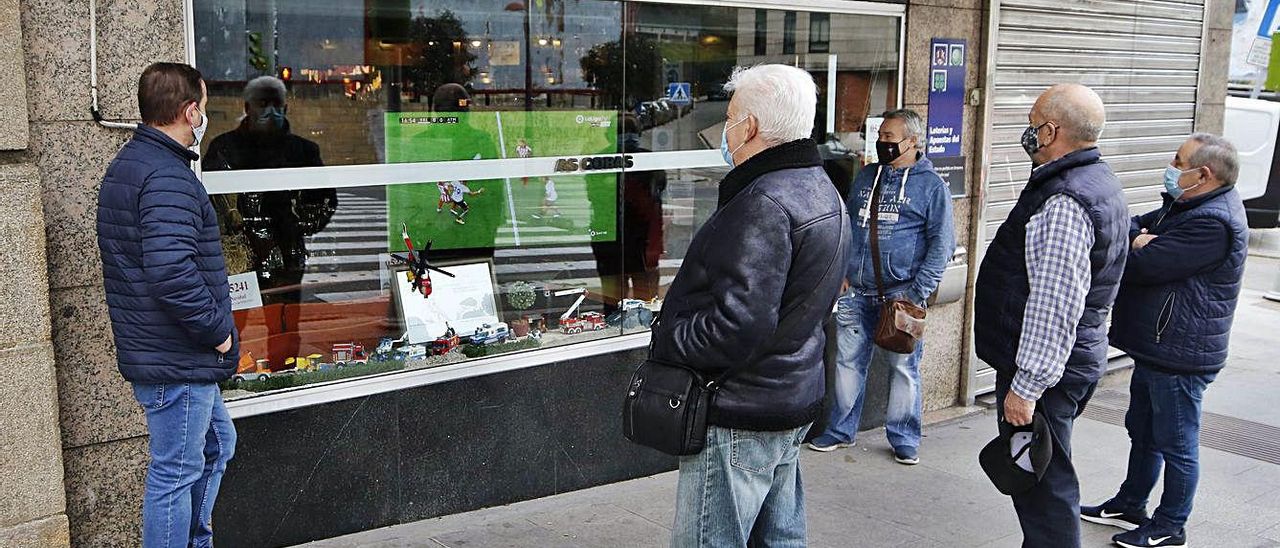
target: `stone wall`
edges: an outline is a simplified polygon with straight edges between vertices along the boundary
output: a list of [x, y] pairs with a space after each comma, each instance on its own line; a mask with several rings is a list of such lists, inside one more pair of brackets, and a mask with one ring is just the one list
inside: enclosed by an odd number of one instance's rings
[[17, 0], [0, 0], [0, 83], [4, 84], [0, 89], [0, 150], [22, 150], [27, 148], [28, 138], [25, 79], [22, 68], [21, 31]]
[[[48, 249], [47, 284], [60, 412], [60, 461], [65, 465], [65, 488], [71, 540], [75, 546], [138, 546], [142, 482], [147, 460], [144, 419], [127, 385], [117, 373], [97, 251], [95, 224], [98, 182], [111, 159], [130, 133], [100, 127], [90, 117], [89, 0], [21, 0], [22, 45], [27, 79], [27, 103], [30, 116], [30, 154], [45, 185], [38, 197], [46, 226], [42, 233]], [[184, 61], [183, 0], [98, 0], [99, 103], [106, 118], [136, 121], [136, 81], [144, 67], [154, 61]]]
[[[904, 98], [904, 107], [915, 110], [927, 119], [930, 52], [931, 38], [958, 38], [967, 40], [965, 89], [972, 90], [984, 85], [985, 34], [988, 0], [911, 0], [907, 5]], [[970, 356], [969, 347], [972, 281], [966, 289], [966, 298], [959, 302], [929, 309], [929, 331], [921, 364], [921, 376], [924, 387], [924, 407], [927, 412], [959, 404], [962, 395], [963, 379]], [[982, 108], [966, 104], [963, 116], [962, 154], [967, 158], [967, 197], [953, 201], [956, 244], [975, 250], [975, 234], [970, 229], [981, 205], [979, 195], [981, 187], [980, 168]], [[977, 266], [971, 253], [970, 281]]]
[[0, 360], [0, 369], [6, 380], [0, 384], [0, 547], [57, 547], [69, 545], [53, 351], [51, 339], [45, 253], [45, 226], [41, 208], [41, 178], [28, 153], [27, 81], [22, 66], [22, 37], [18, 0], [0, 0], [0, 250]]
[[0, 371], [4, 372], [5, 380], [0, 386], [0, 494], [0, 546], [67, 546], [67, 525], [63, 487], [63, 465], [60, 445], [53, 345], [51, 341], [45, 263], [44, 225], [40, 209], [40, 179], [34, 166], [26, 163], [0, 165], [0, 248], [5, 249], [0, 258], [0, 331]]
[[1202, 39], [1200, 68], [1196, 111], [1195, 130], [1217, 134], [1222, 134], [1225, 112], [1226, 84], [1230, 63], [1234, 2], [1206, 0], [1205, 29]]

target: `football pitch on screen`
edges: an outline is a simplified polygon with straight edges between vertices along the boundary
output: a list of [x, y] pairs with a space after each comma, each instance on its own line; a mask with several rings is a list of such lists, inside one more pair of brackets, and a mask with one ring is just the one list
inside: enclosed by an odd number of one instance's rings
[[[387, 186], [389, 250], [404, 250], [399, 223], [406, 223], [416, 246], [432, 240], [434, 249], [454, 249], [588, 243], [616, 239], [617, 173], [587, 174], [574, 173], [557, 176], [459, 181], [469, 191], [462, 195], [467, 207], [445, 200], [436, 182]], [[388, 163], [510, 158], [528, 157], [572, 157], [595, 154], [611, 154], [617, 152], [616, 113], [592, 111], [538, 112], [421, 113], [386, 113], [386, 156]]]

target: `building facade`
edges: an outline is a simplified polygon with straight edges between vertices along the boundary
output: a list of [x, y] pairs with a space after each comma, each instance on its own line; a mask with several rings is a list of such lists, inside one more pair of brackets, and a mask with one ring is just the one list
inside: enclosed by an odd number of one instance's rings
[[[674, 469], [676, 460], [625, 442], [618, 426], [624, 385], [647, 345], [646, 326], [686, 254], [691, 236], [715, 208], [717, 182], [728, 170], [717, 151], [727, 103], [720, 89], [735, 65], [789, 63], [813, 73], [821, 92], [815, 131], [835, 180], [865, 162], [877, 114], [889, 108], [939, 109], [930, 126], [955, 125], [950, 157], [957, 244], [974, 252], [958, 255], [931, 311], [923, 368], [926, 411], [964, 404], [988, 388], [982, 364], [971, 356], [969, 294], [981, 251], [1030, 167], [1015, 145], [1035, 94], [1052, 83], [1077, 80], [1099, 89], [1112, 115], [1102, 146], [1125, 181], [1135, 209], [1152, 201], [1164, 165], [1186, 132], [1221, 130], [1231, 19], [1225, 1], [966, 0], [848, 1], [367, 0], [363, 2], [284, 0], [0, 0], [0, 274], [0, 365], [9, 375], [0, 400], [0, 546], [134, 546], [148, 449], [144, 417], [117, 371], [93, 230], [98, 180], [130, 132], [94, 121], [91, 104], [115, 125], [137, 122], [136, 79], [145, 65], [158, 60], [192, 63], [209, 82], [209, 130], [197, 168], [221, 215], [244, 359], [223, 390], [241, 438], [215, 513], [220, 546], [284, 545], [574, 490]], [[276, 76], [287, 86], [274, 111], [265, 112], [256, 76]], [[873, 374], [865, 427], [877, 426], [887, 378]], [[441, 270], [415, 273], [409, 247]], [[269, 138], [251, 130], [275, 123]]]

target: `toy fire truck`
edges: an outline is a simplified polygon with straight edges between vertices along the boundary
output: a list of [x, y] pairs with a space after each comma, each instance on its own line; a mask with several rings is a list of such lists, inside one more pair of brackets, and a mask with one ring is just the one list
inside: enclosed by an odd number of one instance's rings
[[359, 364], [368, 364], [369, 358], [364, 349], [363, 345], [352, 343], [339, 343], [332, 346], [333, 362], [339, 366]]
[[604, 330], [607, 326], [605, 319], [599, 312], [588, 312], [575, 316], [587, 296], [586, 289], [576, 288], [568, 290], [557, 292], [557, 296], [578, 293], [578, 297], [575, 301], [559, 318], [559, 326], [563, 334], [578, 334], [587, 331], [595, 331]]
[[438, 356], [447, 354], [457, 348], [460, 343], [460, 339], [453, 327], [448, 327], [444, 335], [436, 339], [430, 343], [430, 354], [434, 356]]
[[599, 331], [607, 328], [607, 323], [602, 315], [597, 312], [586, 312], [577, 317], [564, 319], [560, 323], [561, 330], [565, 334], [577, 334], [587, 331]]

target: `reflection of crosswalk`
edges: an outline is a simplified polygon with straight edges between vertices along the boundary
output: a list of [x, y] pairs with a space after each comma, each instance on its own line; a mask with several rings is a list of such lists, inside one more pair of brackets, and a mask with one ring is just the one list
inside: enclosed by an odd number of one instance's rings
[[[383, 287], [390, 273], [387, 267], [387, 208], [385, 199], [340, 192], [337, 211], [324, 230], [306, 240], [309, 256], [303, 282], [305, 298], [329, 302], [336, 302], [376, 298], [384, 295]], [[514, 247], [514, 228], [509, 225], [500, 228], [494, 260], [498, 285], [519, 281], [553, 282], [556, 286], [598, 288], [600, 283], [587, 225], [581, 223], [581, 235], [568, 235], [564, 229], [540, 224], [532, 219], [518, 222], [522, 247]], [[579, 219], [590, 218], [584, 195], [574, 197], [572, 189], [566, 188], [560, 195], [560, 203], [577, 205], [561, 208], [561, 216]], [[662, 284], [669, 284], [680, 264], [678, 259], [661, 260]]]
[[[554, 178], [557, 200], [547, 208], [541, 207], [542, 200], [537, 201], [538, 207], [515, 207], [516, 223], [508, 222], [498, 228], [495, 243], [500, 248], [505, 247], [574, 243], [586, 244], [591, 242], [590, 227], [592, 211], [584, 180], [580, 178]], [[536, 187], [545, 199], [545, 182], [540, 178], [530, 178], [528, 187]], [[524, 184], [518, 179], [512, 178], [509, 184], [516, 189]]]

